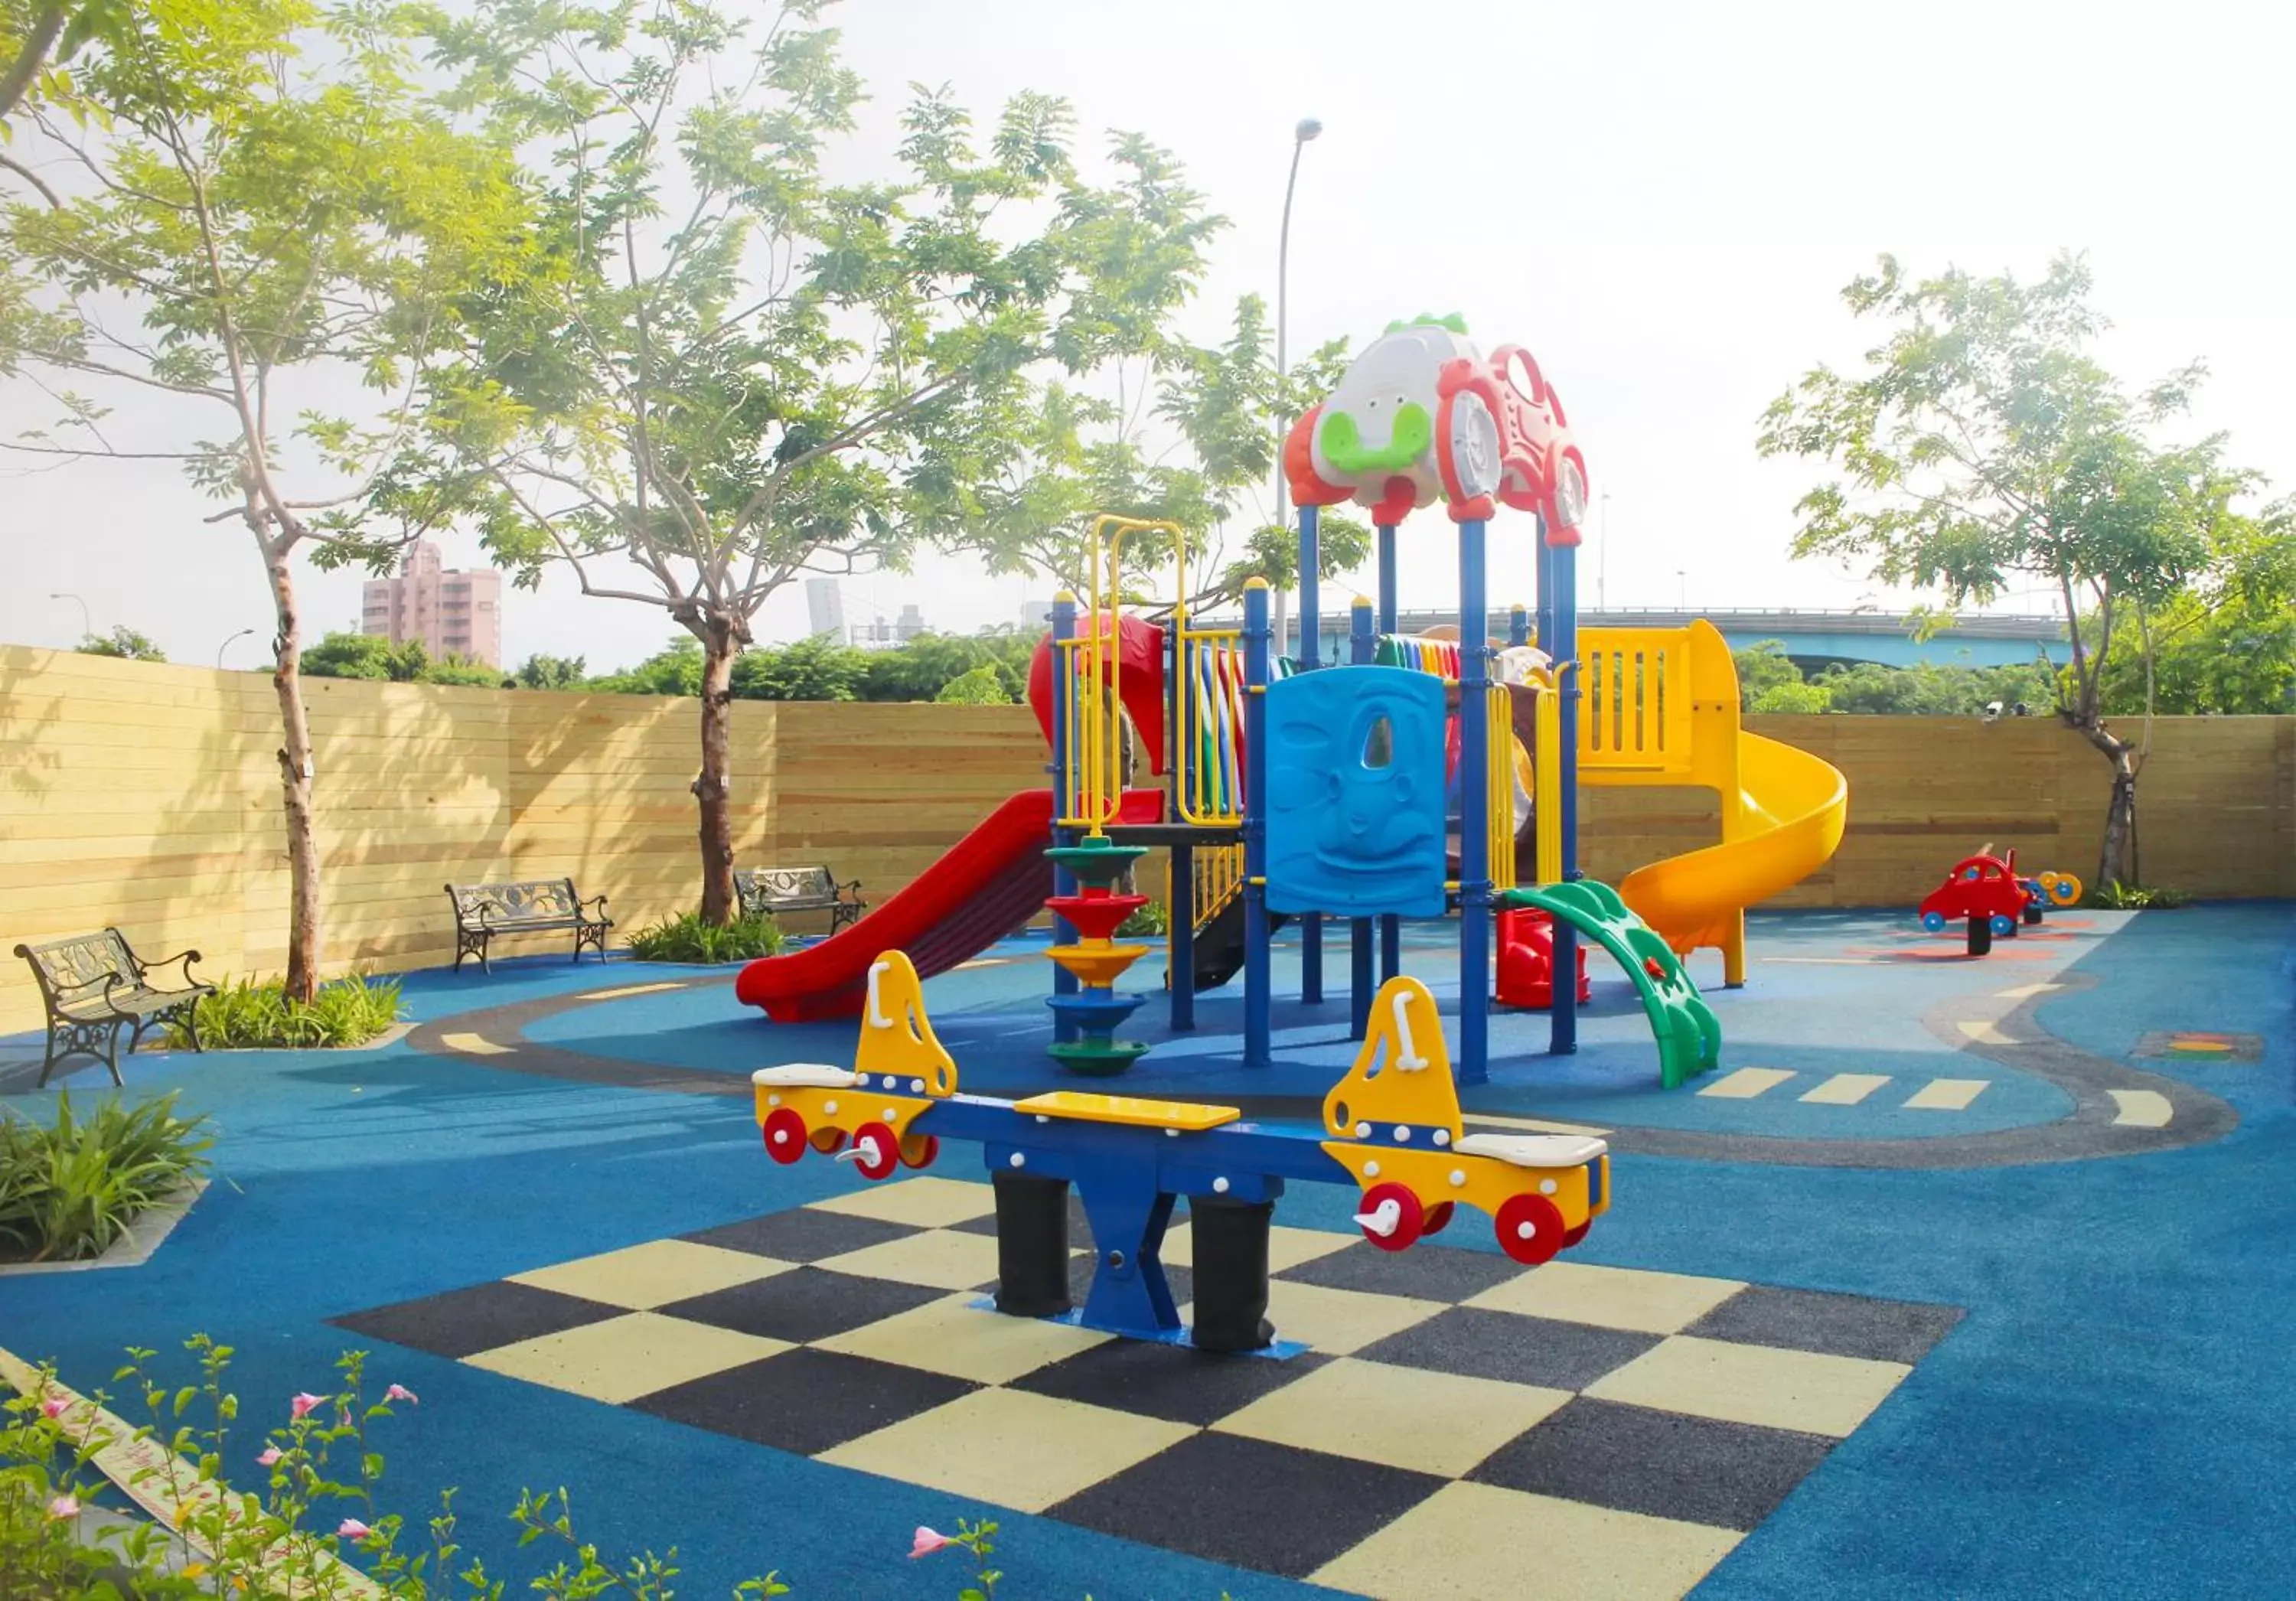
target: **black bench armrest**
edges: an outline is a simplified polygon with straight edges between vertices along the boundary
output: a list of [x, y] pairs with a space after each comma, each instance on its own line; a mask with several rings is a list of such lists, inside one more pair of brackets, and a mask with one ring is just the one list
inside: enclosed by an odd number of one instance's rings
[[192, 965], [202, 959], [201, 953], [194, 948], [150, 963], [144, 963], [138, 957], [138, 965], [142, 971], [139, 978], [147, 979], [151, 972], [181, 963], [182, 988], [188, 989], [204, 987], [201, 981], [198, 981], [191, 972]]
[[578, 907], [595, 907], [602, 915], [605, 910], [608, 899], [607, 895], [603, 893], [595, 897], [586, 899], [578, 899], [577, 904]]

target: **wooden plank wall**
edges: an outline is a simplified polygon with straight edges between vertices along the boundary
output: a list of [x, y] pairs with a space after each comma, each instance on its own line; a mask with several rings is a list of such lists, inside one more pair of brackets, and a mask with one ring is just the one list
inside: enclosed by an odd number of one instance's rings
[[[316, 745], [330, 966], [400, 970], [450, 961], [453, 945], [440, 886], [450, 879], [572, 875], [586, 893], [605, 892], [623, 932], [693, 903], [696, 706], [691, 700], [494, 691], [315, 679], [306, 682]], [[144, 950], [202, 949], [207, 974], [275, 973], [283, 963], [288, 884], [280, 842], [276, 706], [267, 677], [0, 646], [0, 948], [116, 923]], [[734, 842], [742, 862], [824, 860], [880, 899], [906, 883], [1006, 795], [1045, 780], [1041, 739], [1023, 708], [741, 703], [733, 706]], [[1971, 848], [2014, 843], [2028, 864], [2093, 873], [2106, 789], [2103, 759], [2053, 721], [1825, 718], [1751, 718], [1751, 727], [1824, 755], [1849, 776], [1852, 822], [1837, 860], [1777, 903], [1807, 906], [1909, 905]], [[2296, 896], [2296, 718], [2162, 719], [2142, 789], [2145, 877], [2212, 897]], [[1714, 838], [1713, 801], [1693, 792], [1592, 790], [1582, 796], [1587, 871], [1614, 882], [1635, 866]], [[37, 1026], [39, 1011], [23, 963], [0, 956], [0, 1033]]]

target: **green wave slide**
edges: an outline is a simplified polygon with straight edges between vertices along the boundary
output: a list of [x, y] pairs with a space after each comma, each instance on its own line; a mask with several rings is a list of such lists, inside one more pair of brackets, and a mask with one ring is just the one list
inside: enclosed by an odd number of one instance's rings
[[1669, 944], [1625, 905], [1614, 888], [1595, 880], [1580, 881], [1505, 891], [1495, 899], [1503, 907], [1541, 909], [1593, 938], [1617, 961], [1641, 995], [1659, 1048], [1661, 1087], [1670, 1089], [1717, 1066], [1721, 1043], [1720, 1023]]

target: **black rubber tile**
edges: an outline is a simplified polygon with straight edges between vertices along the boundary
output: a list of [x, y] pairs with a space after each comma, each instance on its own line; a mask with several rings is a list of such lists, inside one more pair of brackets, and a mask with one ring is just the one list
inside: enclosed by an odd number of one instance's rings
[[803, 1456], [817, 1453], [955, 1400], [981, 1386], [967, 1381], [850, 1355], [800, 1348], [654, 1392], [628, 1404], [636, 1410]]
[[1759, 1524], [1825, 1456], [1835, 1442], [1828, 1438], [1609, 1402], [1580, 1397], [1501, 1449], [1468, 1475], [1472, 1482], [1712, 1526], [1751, 1530]]
[[532, 1286], [500, 1281], [347, 1315], [330, 1320], [337, 1327], [445, 1357], [456, 1359], [625, 1315], [625, 1309]]
[[[1275, 1277], [1335, 1288], [1452, 1303], [1464, 1301], [1529, 1269], [1501, 1254], [1423, 1244], [1399, 1252], [1386, 1252], [1360, 1240], [1346, 1248], [1271, 1275]], [[1472, 1225], [1480, 1213], [1463, 1213], [1452, 1226]]]
[[1309, 1353], [1283, 1359], [1247, 1355], [1211, 1355], [1189, 1347], [1117, 1339], [1027, 1375], [1007, 1387], [1201, 1427], [1229, 1416], [1254, 1401], [1307, 1375], [1330, 1359]]
[[800, 1207], [681, 1236], [690, 1242], [757, 1254], [791, 1262], [807, 1263], [919, 1233], [914, 1227], [878, 1219]]
[[1241, 1437], [1206, 1433], [1194, 1436], [1049, 1508], [1047, 1515], [1078, 1526], [1240, 1567], [1301, 1580], [1432, 1495], [1446, 1482], [1440, 1478]]
[[814, 1267], [803, 1267], [658, 1308], [663, 1314], [763, 1337], [803, 1343], [845, 1333], [945, 1297], [946, 1291], [842, 1273]]
[[1455, 1307], [1354, 1353], [1364, 1359], [1515, 1383], [1579, 1391], [1661, 1342], [1659, 1336], [1464, 1307]]
[[1683, 1332], [1695, 1336], [1773, 1347], [1915, 1365], [1964, 1315], [1957, 1307], [1752, 1285], [1718, 1306]]

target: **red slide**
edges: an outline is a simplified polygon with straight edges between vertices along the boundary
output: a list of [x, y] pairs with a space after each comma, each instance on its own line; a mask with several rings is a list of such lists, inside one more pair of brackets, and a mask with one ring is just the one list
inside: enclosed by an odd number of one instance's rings
[[[864, 1007], [868, 965], [889, 948], [906, 951], [921, 976], [931, 977], [965, 961], [1028, 922], [1054, 891], [1053, 866], [1042, 854], [1051, 842], [1052, 797], [1048, 787], [1024, 791], [1007, 800], [914, 882], [836, 936], [789, 955], [752, 961], [739, 974], [735, 993], [741, 1003], [762, 1007], [775, 1022], [799, 1022], [857, 1016]], [[1120, 818], [1127, 823], [1152, 823], [1161, 817], [1161, 791], [1127, 791]]]

